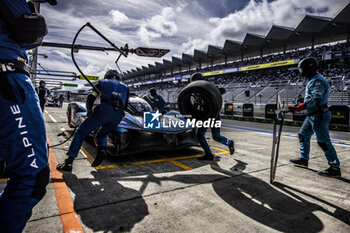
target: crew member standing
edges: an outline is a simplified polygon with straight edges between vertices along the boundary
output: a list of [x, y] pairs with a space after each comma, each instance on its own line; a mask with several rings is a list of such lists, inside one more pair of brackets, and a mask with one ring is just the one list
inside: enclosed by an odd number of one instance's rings
[[48, 97], [50, 93], [49, 94], [49, 90], [46, 87], [46, 82], [43, 80], [42, 79], [39, 83], [39, 87], [35, 88], [36, 91], [39, 97], [40, 105], [42, 112], [44, 112], [45, 105]]
[[6, 187], [0, 196], [0, 232], [6, 232], [17, 233], [22, 232], [28, 220], [31, 216], [33, 207], [44, 197], [49, 179], [48, 156], [45, 125], [39, 103], [39, 99], [32, 85], [29, 75], [28, 58], [26, 50], [32, 49], [40, 45], [43, 38], [48, 32], [44, 18], [36, 13], [33, 3], [28, 3], [24, 0], [0, 0], [0, 107], [1, 111], [0, 118], [0, 161], [6, 164], [8, 179]]
[[63, 108], [64, 97], [63, 94], [60, 94], [59, 97], [60, 108]]
[[306, 77], [308, 81], [306, 86], [305, 97], [305, 102], [301, 103], [296, 106], [289, 106], [290, 111], [295, 112], [306, 109], [307, 115], [299, 132], [300, 150], [300, 154], [299, 158], [289, 160], [293, 163], [302, 166], [307, 167], [309, 158], [311, 137], [314, 133], [316, 134], [317, 142], [323, 151], [328, 161], [329, 167], [328, 169], [318, 172], [319, 175], [331, 177], [341, 177], [340, 163], [335, 150], [331, 142], [329, 134], [329, 125], [332, 115], [327, 105], [330, 87], [327, 81], [317, 70], [318, 63], [316, 59], [311, 57], [303, 59], [298, 66], [300, 74]]
[[164, 99], [161, 95], [157, 94], [157, 92], [155, 88], [153, 88], [150, 90], [150, 94], [153, 98], [153, 105], [156, 110], [159, 110], [160, 113], [165, 114], [166, 112], [165, 107], [165, 103]]
[[[129, 88], [124, 83], [120, 82], [119, 83], [120, 75], [116, 70], [109, 70], [105, 75], [103, 80], [99, 81], [96, 87], [101, 93], [99, 93], [95, 90], [88, 96], [86, 104], [88, 118], [81, 124], [77, 130], [67, 153], [68, 157], [65, 162], [57, 166], [57, 170], [71, 172], [74, 159], [76, 158], [82, 145], [84, 139], [94, 130], [98, 130], [96, 137], [98, 148], [97, 155], [92, 164], [93, 167], [100, 165], [107, 156], [107, 135], [116, 128], [124, 116], [125, 114], [123, 110], [127, 108], [129, 96]], [[101, 95], [101, 104], [93, 109], [93, 105], [98, 95]]]

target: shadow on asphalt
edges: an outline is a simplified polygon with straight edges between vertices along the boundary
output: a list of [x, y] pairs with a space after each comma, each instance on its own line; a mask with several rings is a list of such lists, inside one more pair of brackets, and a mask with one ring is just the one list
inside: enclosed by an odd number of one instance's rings
[[[211, 168], [222, 174], [194, 175], [178, 174], [168, 177], [155, 177], [153, 174], [180, 171], [184, 171], [176, 166], [161, 166], [160, 163], [148, 164], [148, 167], [140, 167], [136, 169], [132, 166], [123, 168], [125, 172], [109, 170], [101, 170], [92, 172], [93, 178], [85, 178], [79, 179], [73, 174], [64, 174], [64, 180], [75, 195], [74, 206], [83, 223], [94, 231], [113, 232], [129, 231], [148, 214], [148, 207], [142, 196], [148, 184], [152, 182], [160, 184], [165, 181], [175, 181], [193, 186], [206, 183], [212, 183], [212, 187], [219, 197], [235, 209], [249, 218], [278, 231], [289, 232], [318, 232], [323, 230], [325, 224], [315, 215], [315, 211], [320, 211], [349, 225], [350, 212], [340, 207], [307, 193], [290, 186], [277, 182], [270, 184], [249, 174], [244, 172], [247, 164], [242, 161], [236, 160], [237, 164], [228, 170], [222, 169], [216, 161], [210, 163]], [[145, 153], [119, 157], [109, 157], [108, 161], [114, 164], [146, 160], [159, 159], [161, 153]], [[125, 187], [117, 181], [135, 181], [142, 182], [141, 187], [137, 190]], [[168, 153], [166, 157], [174, 157], [179, 154], [188, 156], [198, 154], [198, 150], [186, 150]], [[192, 159], [190, 167], [194, 169], [208, 164], [208, 162]], [[335, 208], [334, 212], [329, 211], [321, 205], [325, 205]], [[350, 183], [349, 179], [339, 178], [343, 182]], [[308, 168], [312, 172], [318, 171]], [[145, 175], [143, 178], [135, 176]], [[323, 204], [314, 204], [318, 202]]]
[[[316, 211], [321, 211], [349, 225], [350, 212], [340, 207], [292, 187], [276, 182], [271, 185], [262, 180], [243, 172], [242, 168], [246, 165], [238, 160], [236, 165], [228, 171], [221, 173], [227, 174], [233, 171], [239, 171], [234, 173], [232, 178], [213, 183], [213, 187], [215, 191], [223, 200], [248, 217], [267, 226], [279, 231], [288, 232], [318, 232], [322, 230], [324, 226], [322, 222], [314, 213]], [[331, 206], [337, 210], [333, 213], [318, 205], [306, 200], [301, 196], [306, 196], [316, 202], [320, 202], [324, 205]], [[215, 166], [214, 164], [214, 170], [219, 171]], [[241, 171], [241, 175], [237, 174]]]
[[93, 171], [91, 174], [94, 178], [77, 178], [77, 176], [73, 174], [62, 174], [67, 185], [75, 195], [74, 202], [74, 207], [78, 215], [80, 216], [82, 223], [95, 232], [122, 232], [131, 230], [135, 224], [141, 221], [144, 217], [148, 215], [148, 208], [139, 191], [122, 186], [117, 180], [107, 176], [102, 172]]
[[[145, 177], [118, 177], [117, 180], [122, 181], [142, 181], [142, 187], [137, 191], [132, 191], [142, 195], [148, 184], [152, 182], [160, 184], [165, 181], [174, 181], [179, 182], [193, 186], [206, 183], [212, 183], [212, 187], [219, 197], [235, 209], [239, 211], [246, 216], [264, 225], [276, 230], [286, 232], [320, 232], [324, 227], [324, 223], [313, 213], [316, 211], [321, 211], [349, 225], [350, 212], [340, 207], [292, 187], [276, 182], [272, 185], [262, 180], [243, 172], [247, 164], [236, 159], [237, 164], [228, 170], [223, 169], [215, 162], [211, 163], [212, 169], [223, 174], [197, 175], [192, 175], [178, 174], [168, 177], [156, 177], [151, 174]], [[314, 202], [320, 202], [324, 205], [328, 205], [337, 210], [334, 213], [327, 210], [320, 205], [313, 203]], [[306, 196], [314, 201], [312, 203], [301, 196]], [[135, 222], [139, 221], [139, 215], [135, 215]]]
[[[313, 169], [308, 167], [307, 168], [302, 166], [294, 165], [294, 166], [299, 168], [304, 169], [311, 171], [315, 173], [318, 173], [318, 170]], [[336, 179], [346, 183], [350, 184], [350, 180], [342, 177], [338, 177], [340, 178], [327, 178], [330, 179]]]

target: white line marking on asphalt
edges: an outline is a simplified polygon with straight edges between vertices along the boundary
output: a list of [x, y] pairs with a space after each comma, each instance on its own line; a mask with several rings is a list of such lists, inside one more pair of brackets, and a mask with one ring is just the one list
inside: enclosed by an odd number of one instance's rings
[[46, 110], [43, 111], [48, 114], [48, 111]]
[[[238, 128], [227, 126], [222, 126], [221, 128], [233, 129], [241, 131], [246, 131], [255, 133], [260, 134], [268, 135], [272, 135], [272, 131], [264, 130], [256, 130], [252, 128], [236, 127]], [[331, 139], [332, 144], [334, 144], [341, 147], [347, 147], [347, 149], [350, 145], [350, 141], [346, 140], [335, 139]], [[297, 134], [291, 133], [282, 132], [281, 138], [282, 137], [289, 138], [297, 140], [299, 140]], [[317, 142], [316, 137], [314, 136], [312, 136], [311, 141], [316, 142]], [[296, 136], [291, 136], [294, 135]]]
[[49, 114], [50, 115], [48, 115], [53, 122], [57, 123], [57, 121], [53, 116]]

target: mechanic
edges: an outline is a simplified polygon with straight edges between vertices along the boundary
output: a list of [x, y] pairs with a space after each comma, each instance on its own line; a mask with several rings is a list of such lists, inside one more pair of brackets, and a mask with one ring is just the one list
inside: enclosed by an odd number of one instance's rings
[[59, 100], [60, 108], [63, 108], [63, 103], [65, 98], [64, 98], [63, 94], [60, 94], [59, 96]]
[[308, 163], [310, 150], [310, 143], [311, 137], [314, 133], [316, 134], [317, 142], [323, 151], [328, 161], [329, 167], [328, 169], [318, 172], [319, 175], [330, 177], [341, 177], [340, 163], [335, 150], [331, 142], [329, 134], [329, 125], [332, 115], [327, 105], [330, 87], [327, 81], [317, 70], [318, 63], [315, 58], [310, 57], [304, 59], [299, 62], [298, 67], [300, 73], [307, 78], [307, 82], [305, 94], [305, 103], [300, 103], [296, 106], [288, 106], [291, 112], [297, 112], [306, 109], [307, 115], [299, 132], [300, 150], [300, 154], [299, 158], [289, 160], [293, 163], [304, 167], [308, 167]]
[[49, 90], [46, 87], [46, 82], [43, 80], [42, 79], [39, 83], [39, 87], [35, 88], [36, 91], [39, 97], [40, 102], [40, 106], [43, 113], [44, 111], [44, 110], [47, 99], [50, 94]]
[[124, 116], [125, 114], [123, 110], [127, 108], [129, 96], [129, 88], [124, 83], [120, 82], [120, 74], [115, 70], [109, 70], [105, 75], [103, 80], [99, 81], [95, 88], [101, 91], [101, 104], [93, 109], [93, 105], [99, 94], [95, 90], [88, 96], [86, 104], [87, 112], [87, 118], [78, 128], [67, 153], [68, 157], [65, 162], [57, 166], [57, 170], [71, 172], [74, 159], [76, 158], [82, 145], [84, 139], [94, 130], [98, 130], [96, 137], [98, 148], [97, 155], [91, 166], [95, 167], [101, 164], [107, 155], [107, 135], [116, 128]]
[[150, 94], [153, 98], [153, 105], [155, 108], [155, 110], [159, 110], [160, 113], [165, 114], [166, 112], [165, 107], [165, 103], [164, 99], [161, 95], [157, 94], [157, 92], [155, 88], [153, 88], [150, 90]]
[[[211, 160], [215, 159], [205, 137], [205, 132], [206, 134], [207, 128], [202, 127], [204, 128], [199, 128], [197, 132], [197, 138], [199, 141], [205, 153], [205, 155], [197, 159], [202, 160]], [[224, 145], [228, 146], [231, 155], [235, 152], [234, 146], [234, 141], [232, 140], [227, 139], [226, 137], [222, 136], [220, 132], [220, 128], [214, 128], [216, 127], [212, 128], [211, 127], [211, 131], [213, 139], [218, 142]], [[190, 79], [191, 82], [204, 79], [202, 75], [202, 74], [197, 72], [197, 73], [192, 74], [191, 78]], [[224, 88], [218, 88], [222, 96], [226, 91]], [[215, 119], [216, 120], [220, 120], [220, 112]]]
[[304, 103], [304, 99], [300, 93], [297, 97], [296, 101], [296, 105], [301, 104], [299, 103]]
[[[44, 120], [39, 103], [39, 99], [29, 77], [29, 68], [27, 64], [28, 57], [25, 51], [40, 46], [43, 38], [47, 33], [47, 29], [45, 21], [41, 15], [37, 14], [33, 3], [22, 0], [0, 0], [0, 107], [1, 111], [0, 118], [0, 160], [2, 164], [0, 170], [5, 168], [8, 179], [6, 187], [0, 195], [0, 232], [13, 233], [22, 232], [28, 220], [31, 216], [33, 207], [44, 197], [49, 180], [48, 153]], [[1, 170], [0, 174], [5, 172]]]

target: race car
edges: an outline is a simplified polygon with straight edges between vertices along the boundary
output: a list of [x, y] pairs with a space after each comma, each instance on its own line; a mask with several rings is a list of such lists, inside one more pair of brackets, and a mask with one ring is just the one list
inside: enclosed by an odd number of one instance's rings
[[[197, 129], [185, 125], [185, 120], [179, 112], [175, 111], [171, 111], [161, 116], [157, 127], [145, 127], [144, 122], [144, 113], [149, 114], [152, 110], [150, 104], [142, 98], [135, 96], [131, 96], [124, 117], [116, 129], [108, 135], [108, 146], [107, 146], [109, 154], [116, 156], [143, 152], [146, 151], [161, 151], [183, 149], [195, 146], [200, 146], [196, 136]], [[67, 112], [68, 126], [72, 128], [78, 127], [85, 119], [87, 111], [84, 103], [72, 102], [68, 105]]]

